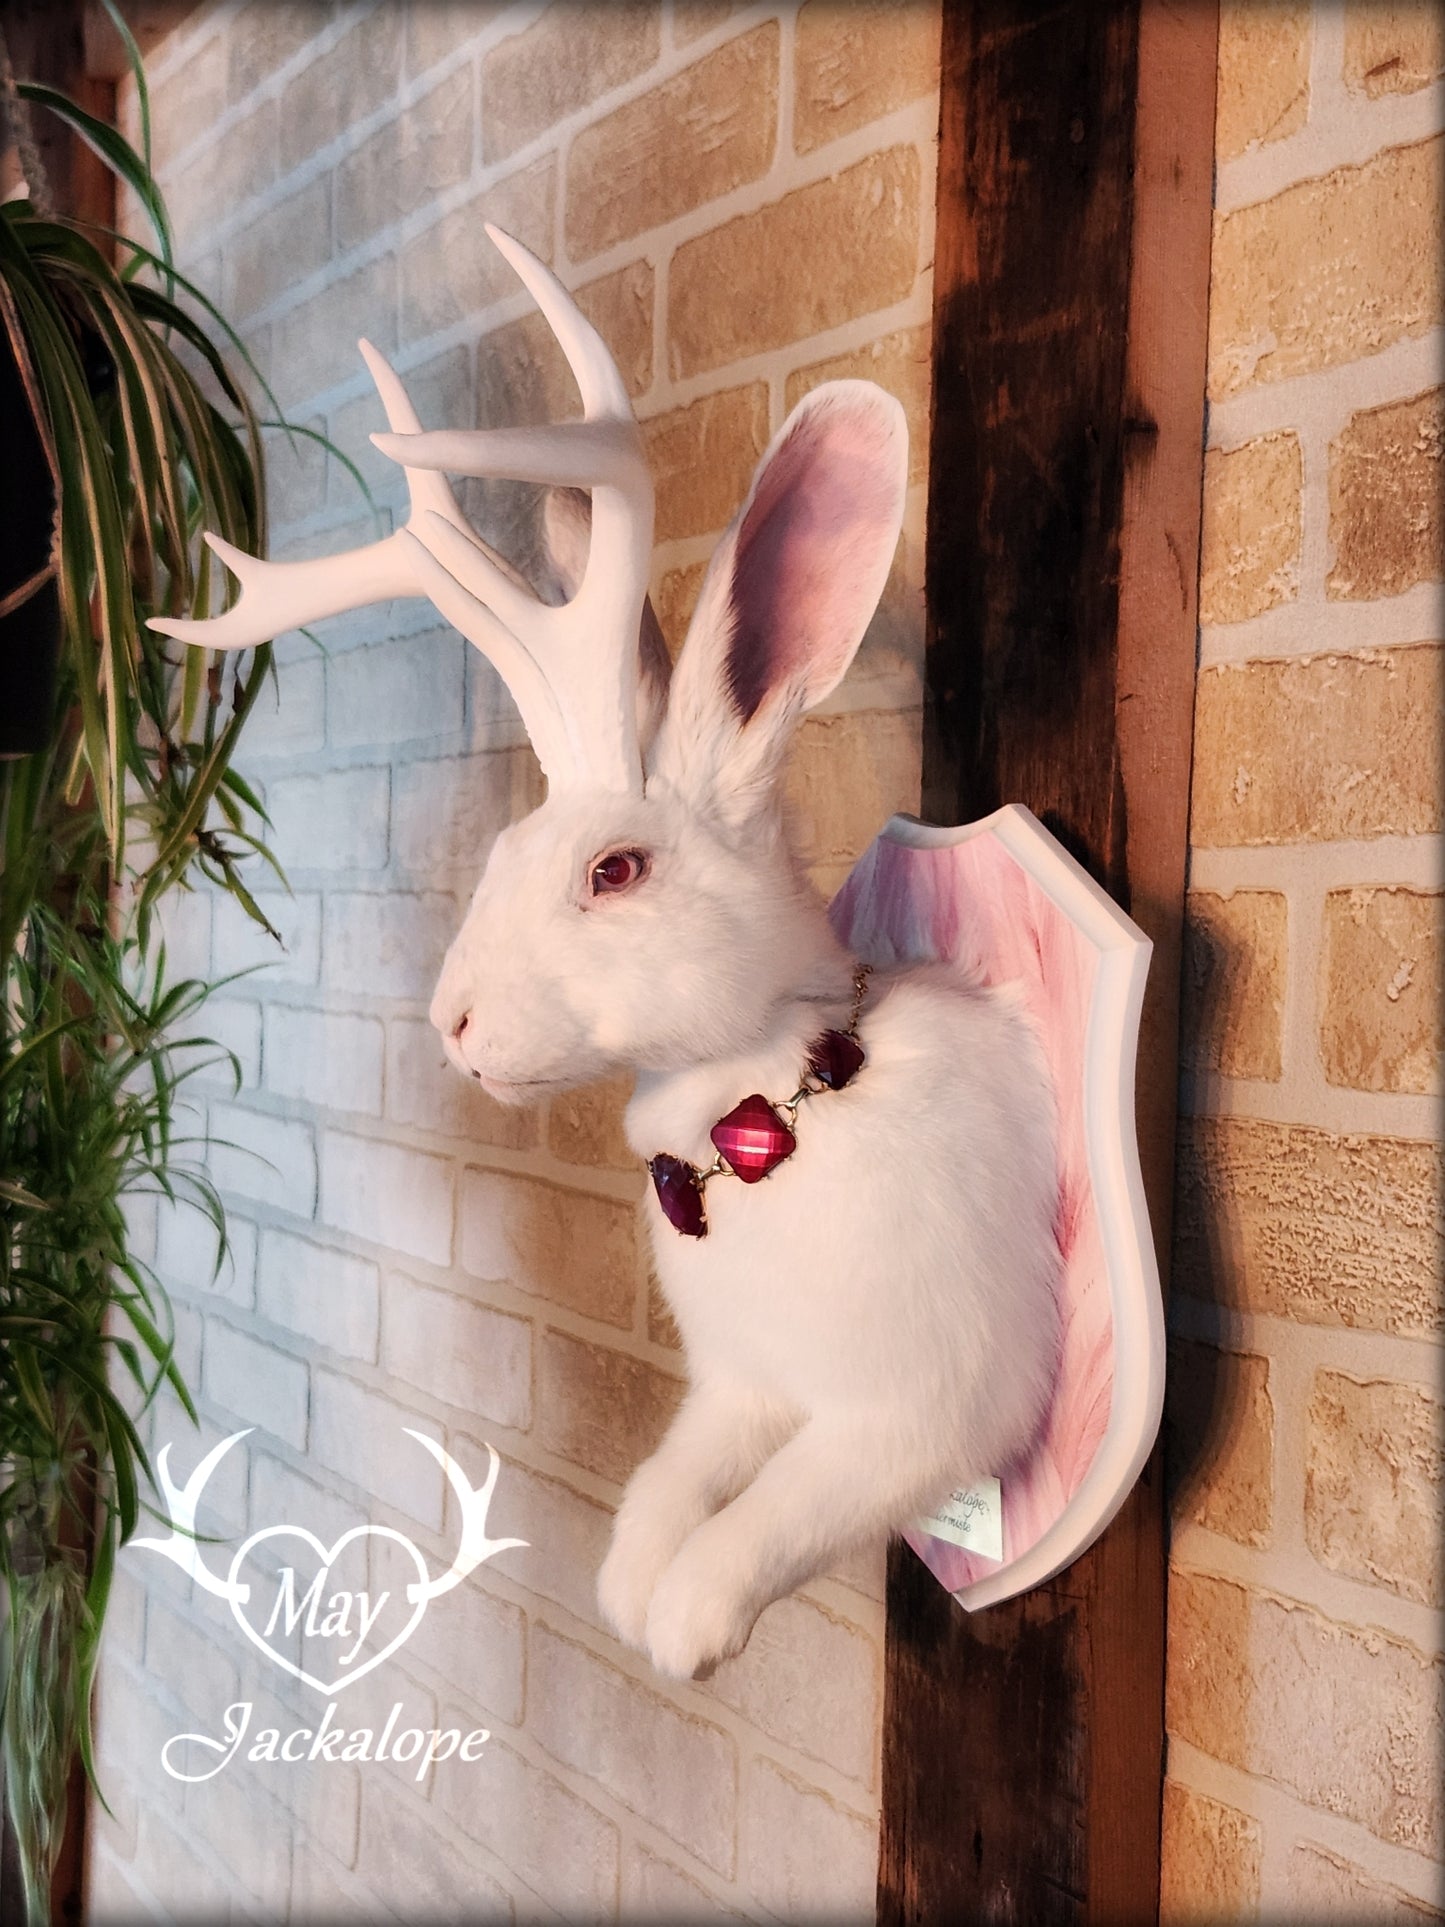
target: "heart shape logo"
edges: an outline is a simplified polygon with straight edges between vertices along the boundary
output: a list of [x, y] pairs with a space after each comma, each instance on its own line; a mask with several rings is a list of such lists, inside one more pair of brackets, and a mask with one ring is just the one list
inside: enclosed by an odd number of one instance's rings
[[[305, 1528], [282, 1525], [261, 1529], [251, 1534], [236, 1550], [227, 1579], [232, 1615], [248, 1639], [271, 1661], [329, 1699], [373, 1670], [406, 1642], [422, 1618], [428, 1602], [428, 1571], [419, 1550], [406, 1536], [389, 1527], [368, 1524], [345, 1531], [329, 1548]], [[351, 1603], [368, 1598], [364, 1592], [347, 1591], [324, 1597], [330, 1574], [351, 1545], [369, 1538], [387, 1540], [404, 1549], [416, 1568], [417, 1585], [405, 1587], [412, 1604], [409, 1617], [384, 1645], [360, 1659], [361, 1632], [349, 1622]], [[269, 1634], [280, 1618], [288, 1632], [301, 1625], [303, 1657], [307, 1650], [307, 1639], [321, 1636], [314, 1619], [330, 1610], [346, 1616], [345, 1638], [350, 1638], [357, 1662], [344, 1665], [338, 1677], [327, 1683], [279, 1649]], [[291, 1574], [289, 1597], [280, 1593], [275, 1575], [267, 1573], [264, 1586], [253, 1585], [240, 1578], [241, 1570], [259, 1546], [280, 1540], [297, 1541], [308, 1550], [306, 1565], [316, 1575], [302, 1587], [296, 1581], [299, 1563], [277, 1569]], [[260, 1597], [268, 1602], [264, 1628], [251, 1623], [252, 1599]], [[378, 1618], [389, 1593], [375, 1609]], [[337, 1609], [338, 1598], [348, 1603]]]

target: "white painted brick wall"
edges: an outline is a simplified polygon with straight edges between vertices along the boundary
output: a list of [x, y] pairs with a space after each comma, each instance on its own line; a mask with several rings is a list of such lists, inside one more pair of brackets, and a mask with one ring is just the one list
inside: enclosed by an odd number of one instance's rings
[[307, 1368], [301, 1361], [288, 1357], [266, 1341], [233, 1328], [217, 1319], [208, 1323], [204, 1379], [204, 1391], [209, 1400], [236, 1417], [256, 1423], [277, 1439], [297, 1450], [304, 1450], [307, 1442]]
[[445, 1159], [376, 1139], [356, 1137], [330, 1130], [324, 1133], [322, 1155], [322, 1216], [328, 1223], [374, 1243], [438, 1265], [449, 1263], [452, 1247], [453, 1169]]
[[318, 1465], [327, 1468], [426, 1527], [439, 1532], [444, 1510], [442, 1470], [420, 1445], [404, 1436], [406, 1428], [429, 1430], [424, 1413], [410, 1409], [327, 1368], [318, 1366], [313, 1375], [313, 1414], [311, 1453]]
[[326, 989], [422, 1003], [429, 999], [441, 955], [456, 927], [458, 915], [455, 899], [433, 893], [423, 894], [338, 891], [327, 896], [324, 907], [325, 979]]
[[448, 1290], [426, 1286], [397, 1272], [386, 1278], [383, 1290], [384, 1354], [388, 1370], [407, 1383], [494, 1424], [525, 1431], [531, 1421], [531, 1324], [528, 1320], [473, 1303]]
[[534, 1625], [531, 1652], [533, 1694], [532, 1729], [540, 1745], [557, 1760], [583, 1774], [723, 1876], [732, 1874], [735, 1848], [734, 1818], [738, 1769], [735, 1742], [722, 1729], [683, 1715], [665, 1698], [583, 1646], [539, 1623]]
[[277, 1003], [268, 1006], [265, 1018], [266, 1086], [279, 1096], [299, 1099], [325, 1109], [374, 1116], [381, 1114], [385, 1033], [380, 1019]]
[[[832, 1895], [840, 1917], [872, 1917], [881, 1613], [876, 1555], [765, 1617], [751, 1652], [708, 1684], [666, 1686], [600, 1628], [593, 1591], [622, 1477], [677, 1394], [682, 1361], [650, 1324], [645, 1266], [630, 1225], [640, 1175], [609, 1122], [502, 1109], [448, 1069], [425, 1014], [437, 970], [497, 830], [541, 800], [538, 770], [499, 678], [421, 603], [362, 611], [277, 642], [278, 682], [252, 713], [243, 766], [263, 790], [294, 893], [257, 889], [280, 946], [228, 902], [198, 895], [167, 910], [172, 971], [252, 972], [220, 994], [207, 1027], [242, 1060], [242, 1091], [213, 1075], [204, 1087], [211, 1173], [229, 1200], [233, 1257], [216, 1282], [202, 1222], [137, 1209], [138, 1249], [157, 1247], [203, 1412], [198, 1435], [169, 1398], [146, 1421], [184, 1478], [212, 1442], [255, 1427], [213, 1475], [201, 1522], [228, 1541], [285, 1522], [329, 1542], [369, 1518], [410, 1533], [439, 1574], [457, 1546], [458, 1509], [437, 1465], [403, 1428], [435, 1437], [480, 1482], [489, 1438], [505, 1458], [489, 1529], [528, 1540], [437, 1601], [406, 1648], [343, 1696], [349, 1720], [382, 1719], [399, 1696], [415, 1719], [492, 1727], [494, 1755], [462, 1773], [339, 1764], [179, 1789], [158, 1767], [164, 1737], [212, 1725], [229, 1680], [278, 1729], [313, 1723], [316, 1700], [245, 1642], [220, 1601], [150, 1554], [125, 1555], [101, 1684], [102, 1772], [118, 1818], [97, 1824], [90, 1903], [98, 1921], [164, 1908], [174, 1920], [436, 1918], [770, 1917], [788, 1896]], [[386, 531], [405, 502], [397, 473], [366, 441], [380, 414], [352, 343], [362, 331], [397, 360], [426, 423], [473, 422], [537, 373], [492, 339], [530, 305], [479, 236], [483, 217], [518, 230], [575, 286], [646, 270], [653, 330], [626, 351], [644, 420], [755, 383], [767, 431], [780, 425], [798, 371], [928, 327], [931, 209], [922, 209], [913, 284], [901, 299], [745, 361], [678, 380], [666, 354], [668, 264], [688, 241], [885, 149], [910, 148], [931, 180], [936, 103], [925, 79], [832, 137], [794, 145], [796, 7], [583, 9], [543, 80], [558, 87], [556, 125], [492, 160], [480, 110], [487, 55], [545, 15], [540, 2], [310, 5], [210, 0], [151, 57], [157, 154], [176, 215], [181, 265], [225, 301], [286, 410], [339, 443], [374, 486]], [[779, 20], [779, 104], [762, 174], [577, 266], [567, 252], [567, 154], [580, 132], [773, 17]], [[271, 434], [272, 555], [297, 558], [372, 540], [376, 525], [339, 460]], [[913, 714], [919, 701], [922, 466], [918, 467], [896, 596], [836, 707]], [[859, 791], [914, 808], [916, 772], [879, 752]], [[654, 587], [707, 557], [717, 526], [661, 543]], [[515, 502], [493, 489], [470, 498], [515, 537]], [[832, 870], [876, 825], [830, 828]], [[616, 54], [637, 27], [635, 64]]]
[[277, 780], [268, 786], [265, 801], [273, 826], [269, 845], [289, 877], [308, 870], [375, 870], [384, 867], [387, 859], [389, 800], [389, 770], [370, 767]]
[[274, 1228], [267, 1228], [261, 1236], [257, 1282], [256, 1310], [266, 1319], [323, 1348], [372, 1364], [376, 1360], [380, 1319], [380, 1273], [377, 1264]]
[[214, 1103], [209, 1110], [210, 1170], [222, 1189], [307, 1219], [314, 1213], [317, 1191], [317, 1171], [314, 1135], [309, 1125], [296, 1119], [245, 1109], [236, 1104]]

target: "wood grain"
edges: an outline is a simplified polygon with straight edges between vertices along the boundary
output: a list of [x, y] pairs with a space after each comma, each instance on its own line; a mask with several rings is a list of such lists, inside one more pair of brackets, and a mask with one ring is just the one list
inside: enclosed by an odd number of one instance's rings
[[[944, 3], [928, 568], [928, 642], [923, 814], [936, 822], [968, 821], [1010, 800], [1026, 802], [1152, 936], [1156, 949], [1141, 1035], [1137, 1115], [1152, 1223], [1164, 1275], [1172, 1183], [1178, 968], [1191, 743], [1217, 19], [1212, 5]], [[878, 1917], [882, 1922], [1131, 1923], [1157, 1919], [1162, 1745], [1164, 1555], [1158, 1467], [1153, 1461], [1113, 1525], [1093, 1548], [1047, 1587], [981, 1614], [965, 1616], [904, 1546], [890, 1552]]]

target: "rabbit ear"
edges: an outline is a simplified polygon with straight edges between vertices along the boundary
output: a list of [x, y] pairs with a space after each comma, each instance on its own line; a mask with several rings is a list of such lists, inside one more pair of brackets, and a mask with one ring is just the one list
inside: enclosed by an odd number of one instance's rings
[[824, 384], [799, 403], [760, 462], [749, 496], [713, 556], [676, 674], [654, 767], [673, 787], [736, 824], [772, 798], [788, 734], [801, 713], [819, 704], [842, 679], [861, 641], [887, 577], [901, 525], [907, 477], [907, 429], [897, 400], [870, 382], [844, 381]]
[[[543, 505], [541, 531], [557, 601], [571, 600], [582, 584], [590, 545], [592, 516], [590, 493], [580, 488], [560, 487], [549, 490]], [[640, 618], [637, 702], [639, 745], [645, 760], [665, 713], [672, 662], [649, 595], [644, 600]]]

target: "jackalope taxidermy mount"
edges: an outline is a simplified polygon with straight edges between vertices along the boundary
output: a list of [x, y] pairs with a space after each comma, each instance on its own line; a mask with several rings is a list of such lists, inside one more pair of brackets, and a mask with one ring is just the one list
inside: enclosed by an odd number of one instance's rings
[[[1045, 1410], [1056, 1353], [1053, 1099], [1037, 1041], [1015, 1000], [937, 964], [869, 974], [841, 945], [786, 839], [780, 785], [793, 728], [844, 677], [880, 595], [900, 531], [907, 472], [906, 424], [897, 401], [865, 381], [826, 383], [799, 403], [761, 460], [749, 494], [714, 555], [674, 674], [647, 598], [654, 495], [628, 394], [605, 345], [552, 274], [511, 237], [487, 231], [537, 302], [572, 365], [585, 410], [576, 425], [424, 433], [392, 368], [362, 343], [392, 431], [372, 439], [405, 469], [412, 503], [407, 524], [367, 548], [314, 561], [268, 564], [211, 541], [242, 586], [237, 604], [209, 622], [156, 622], [168, 634], [209, 648], [243, 648], [329, 614], [400, 596], [424, 596], [493, 663], [514, 698], [549, 783], [546, 802], [496, 838], [466, 918], [446, 957], [430, 1012], [452, 1062], [502, 1101], [521, 1105], [631, 1066], [638, 1074], [625, 1129], [653, 1175], [645, 1206], [659, 1276], [683, 1338], [692, 1386], [665, 1440], [629, 1482], [598, 1584], [606, 1618], [663, 1673], [687, 1678], [742, 1648], [762, 1608], [933, 1505], [966, 1475], [998, 1473], [1030, 1445]], [[441, 472], [551, 484], [546, 517], [554, 566], [571, 599], [550, 607], [471, 530]]]

